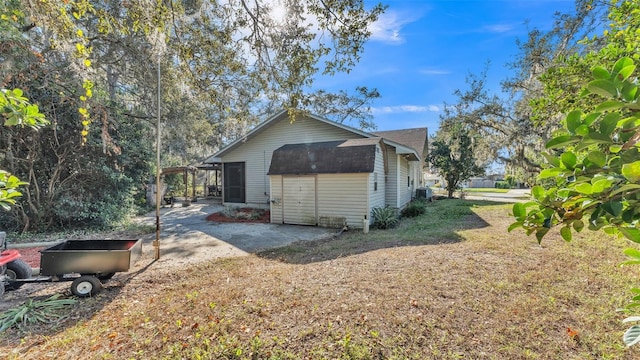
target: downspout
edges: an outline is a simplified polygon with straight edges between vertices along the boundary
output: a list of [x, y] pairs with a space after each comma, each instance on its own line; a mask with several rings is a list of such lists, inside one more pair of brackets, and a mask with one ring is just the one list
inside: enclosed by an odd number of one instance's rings
[[[263, 173], [264, 179], [263, 177], [264, 195], [266, 196], [268, 195], [267, 182], [266, 160], [266, 150], [264, 150], [263, 153]], [[269, 200], [268, 198], [267, 201]]]

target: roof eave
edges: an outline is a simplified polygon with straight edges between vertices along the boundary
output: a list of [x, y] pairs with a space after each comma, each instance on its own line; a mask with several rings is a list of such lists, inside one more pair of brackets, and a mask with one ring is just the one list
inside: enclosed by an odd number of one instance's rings
[[421, 161], [421, 158], [417, 152], [413, 149], [409, 147], [393, 142], [383, 138], [384, 143], [388, 145], [392, 146], [396, 148], [396, 153], [400, 155], [407, 155], [407, 159], [410, 161]]
[[225, 146], [217, 152], [208, 158], [203, 162], [210, 163], [214, 161], [220, 161], [220, 158], [227, 152], [235, 148], [241, 144], [245, 142], [256, 134], [260, 132], [265, 128], [269, 126], [272, 122], [280, 117], [285, 114], [287, 114], [287, 110], [282, 110], [277, 113], [255, 127], [246, 134], [242, 136]]

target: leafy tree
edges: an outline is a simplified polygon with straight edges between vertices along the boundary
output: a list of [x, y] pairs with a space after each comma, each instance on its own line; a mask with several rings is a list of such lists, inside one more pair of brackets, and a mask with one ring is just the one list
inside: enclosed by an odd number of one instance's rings
[[380, 97], [379, 92], [375, 89], [370, 90], [366, 87], [357, 87], [355, 94], [350, 94], [345, 91], [341, 91], [336, 94], [320, 90], [313, 93], [309, 96], [308, 104], [304, 107], [310, 110], [313, 114], [320, 115], [338, 122], [342, 123], [349, 120], [358, 122], [358, 128], [365, 130], [375, 130], [376, 126], [372, 119], [373, 117], [370, 110], [370, 103], [372, 100]]
[[[546, 162], [538, 178], [549, 186], [535, 186], [532, 190], [533, 202], [514, 204], [512, 213], [517, 220], [508, 229], [523, 228], [529, 236], [534, 233], [539, 243], [552, 227], [559, 226], [562, 237], [567, 241], [571, 240], [573, 231], [579, 232], [586, 228], [611, 234], [621, 235], [634, 242], [640, 243], [640, 119], [640, 91], [637, 78], [631, 76], [637, 71], [632, 58], [622, 58], [609, 70], [599, 66], [592, 69], [593, 80], [587, 84], [585, 94], [592, 94], [597, 104], [592, 112], [576, 110], [568, 114], [563, 124], [563, 128], [545, 145], [549, 152], [545, 154]], [[636, 325], [625, 334], [624, 342], [630, 345], [640, 342], [640, 326]], [[634, 259], [630, 262], [640, 264], [640, 252], [634, 249], [625, 251]], [[637, 306], [640, 302], [634, 298]], [[631, 318], [637, 322], [640, 318]]]
[[[52, 91], [54, 87], [42, 90], [32, 88], [34, 83], [26, 82], [32, 94], [36, 94], [44, 108], [55, 108], [51, 118], [53, 125], [36, 132], [10, 128], [0, 128], [0, 147], [5, 155], [2, 159], [1, 166], [27, 181], [30, 185], [23, 190], [24, 197], [10, 212], [1, 214], [0, 221], [6, 230], [38, 230], [92, 226], [106, 227], [126, 217], [132, 210], [137, 191], [141, 191], [139, 185], [144, 183], [149, 173], [149, 159], [153, 158], [150, 149], [140, 141], [146, 135], [145, 124], [132, 122], [112, 122], [109, 133], [104, 135], [99, 128], [91, 128], [84, 145], [77, 139], [80, 129], [77, 108], [72, 102], [67, 104], [53, 92], [44, 97], [41, 91]], [[102, 138], [107, 135], [111, 138], [109, 147], [105, 147]], [[42, 79], [36, 75], [32, 80], [36, 83]]]
[[40, 111], [37, 105], [30, 103], [28, 99], [23, 95], [23, 91], [20, 89], [14, 89], [10, 90], [6, 89], [0, 89], [0, 115], [1, 113], [4, 126], [26, 126], [36, 129], [48, 124], [48, 122]]
[[[566, 46], [571, 52], [565, 52], [560, 56], [556, 56], [545, 59], [544, 70], [539, 77], [539, 84], [543, 91], [532, 98], [531, 103], [536, 123], [543, 124], [556, 122], [557, 114], [566, 114], [576, 108], [591, 112], [598, 103], [593, 97], [577, 97], [573, 96], [580, 91], [583, 85], [584, 79], [589, 77], [592, 68], [596, 66], [611, 68], [616, 61], [623, 57], [629, 57], [637, 61], [640, 57], [637, 51], [637, 47], [640, 42], [639, 32], [640, 24], [640, 5], [637, 1], [617, 0], [612, 0], [606, 8], [607, 22], [594, 20], [604, 17], [596, 9], [604, 7], [598, 2], [583, 4], [585, 16], [582, 27], [586, 30], [582, 38], [575, 39], [571, 42], [572, 46]], [[602, 35], [589, 35], [596, 25], [606, 27]]]
[[[9, 127], [28, 127], [34, 129], [40, 128], [48, 124], [48, 122], [40, 111], [37, 105], [31, 103], [24, 95], [22, 89], [10, 89], [0, 88], [0, 118], [3, 122], [3, 125]], [[15, 205], [16, 199], [22, 195], [18, 188], [27, 184], [7, 171], [0, 169], [0, 206], [5, 210], [10, 210], [11, 206]], [[17, 11], [11, 11], [5, 6], [0, 9], [0, 27], [4, 27], [6, 23], [13, 20], [17, 20], [21, 13]]]
[[519, 51], [513, 62], [507, 65], [512, 69], [512, 75], [502, 81], [502, 92], [490, 92], [487, 86], [488, 65], [482, 73], [469, 75], [466, 89], [460, 89], [455, 92], [457, 99], [456, 103], [445, 107], [445, 117], [457, 117], [481, 137], [476, 156], [483, 161], [497, 161], [504, 164], [508, 171], [517, 175], [520, 182], [529, 182], [529, 174], [539, 173], [542, 159], [539, 154], [544, 150], [544, 145], [552, 136], [566, 108], [556, 106], [561, 102], [555, 97], [556, 101], [550, 100], [552, 91], [558, 94], [571, 93], [572, 89], [579, 91], [580, 84], [559, 76], [553, 85], [542, 82], [548, 74], [565, 66], [565, 60], [576, 54], [582, 54], [597, 45], [589, 46], [579, 42], [604, 22], [603, 13], [607, 6], [602, 2], [590, 0], [575, 0], [575, 11], [568, 13], [557, 13], [552, 30], [544, 31], [535, 28], [530, 30], [526, 38], [518, 41]]
[[[28, 127], [32, 129], [37, 129], [48, 124], [48, 122], [40, 112], [37, 105], [31, 104], [27, 98], [23, 96], [22, 90], [18, 89], [0, 89], [0, 112], [4, 125], [8, 127], [15, 126], [24, 127]], [[5, 210], [10, 210], [12, 206], [16, 204], [16, 199], [23, 194], [17, 188], [28, 184], [5, 170], [0, 169], [0, 206]]]
[[[67, 47], [74, 49], [75, 56], [90, 61], [91, 69], [99, 70], [85, 74], [92, 77], [110, 74], [110, 85], [134, 79], [128, 73], [148, 69], [149, 59], [162, 61], [164, 73], [173, 73], [176, 86], [171, 88], [184, 94], [196, 93], [205, 98], [210, 108], [221, 109], [227, 118], [244, 120], [252, 115], [256, 109], [265, 106], [297, 110], [304, 107], [310, 95], [306, 93], [318, 72], [330, 75], [340, 72], [348, 72], [357, 62], [370, 33], [368, 27], [385, 8], [379, 4], [366, 9], [362, 0], [315, 0], [275, 2], [235, 0], [223, 2], [195, 1], [148, 2], [139, 0], [126, 2], [110, 1], [96, 3], [85, 0], [71, 0], [63, 4], [55, 2], [36, 2], [29, 7], [29, 15], [38, 26], [45, 26], [54, 33], [46, 41], [61, 50]], [[84, 53], [77, 53], [78, 48], [87, 49]], [[135, 91], [141, 91], [141, 87], [130, 87]]]
[[[85, 0], [22, 2], [18, 0], [7, 0], [0, 5], [0, 88], [20, 88], [54, 124], [50, 129], [34, 134], [17, 129], [0, 129], [0, 164], [30, 183], [23, 199], [9, 214], [0, 214], [0, 224], [24, 230], [77, 226], [108, 226], [135, 210], [135, 205], [143, 205], [143, 187], [154, 167], [152, 138], [161, 130], [162, 166], [193, 163], [210, 154], [223, 143], [245, 132], [268, 112], [285, 107], [293, 112], [312, 108], [313, 104], [327, 104], [335, 116], [347, 121], [366, 122], [367, 100], [378, 95], [375, 90], [359, 91], [355, 94], [308, 94], [315, 75], [349, 71], [357, 61], [369, 34], [368, 27], [385, 8], [379, 4], [366, 9], [362, 0], [315, 0], [275, 2], [235, 0], [223, 2], [181, 1], [160, 2], [111, 0], [96, 2]], [[162, 122], [158, 130], [155, 125], [159, 109]], [[159, 79], [162, 85], [159, 104], [157, 89]]]
[[[546, 144], [545, 165], [538, 178], [543, 185], [532, 188], [533, 201], [525, 204], [515, 204], [513, 210], [516, 222], [511, 225], [510, 230], [521, 227], [529, 234], [534, 234], [540, 242], [552, 227], [559, 226], [564, 240], [571, 240], [573, 231], [581, 231], [585, 228], [623, 236], [635, 242], [640, 242], [639, 218], [640, 166], [638, 159], [638, 143], [639, 139], [638, 70], [634, 63], [640, 59], [637, 50], [640, 43], [640, 4], [636, 1], [612, 0], [607, 10], [609, 26], [600, 36], [586, 37], [575, 46], [579, 51], [548, 59], [545, 71], [539, 76], [539, 83], [544, 91], [530, 101], [537, 125], [553, 123], [555, 114], [568, 113], [562, 124], [563, 128], [553, 135]], [[640, 342], [640, 326], [634, 325], [625, 334], [623, 340], [629, 346]], [[632, 258], [627, 264], [640, 264], [640, 251], [628, 248], [625, 253]], [[594, 76], [581, 97], [577, 96], [589, 76]], [[638, 322], [640, 317], [629, 317], [624, 322]], [[638, 307], [639, 301], [636, 296], [629, 307]], [[640, 293], [640, 289], [633, 289], [634, 293]], [[594, 7], [587, 7], [588, 12]]]
[[486, 88], [487, 80], [486, 71], [479, 75], [469, 75], [467, 79], [469, 90], [457, 90], [458, 101], [454, 104], [445, 106], [444, 118], [455, 118], [469, 129], [478, 135], [476, 145], [476, 158], [483, 162], [496, 161], [502, 162], [512, 169], [523, 169], [523, 172], [530, 172], [540, 170], [536, 158], [537, 150], [541, 141], [547, 134], [547, 129], [536, 128], [530, 120], [528, 109], [511, 97], [504, 98], [499, 95], [490, 93]]
[[[0, 214], [0, 224], [6, 230], [43, 230], [57, 228], [96, 226], [104, 227], [113, 224], [129, 215], [147, 177], [150, 169], [151, 149], [141, 140], [149, 138], [149, 126], [143, 123], [127, 122], [117, 116], [117, 112], [108, 110], [106, 106], [117, 107], [95, 101], [102, 98], [99, 88], [94, 88], [98, 96], [93, 100], [81, 100], [79, 94], [84, 94], [83, 79], [75, 72], [71, 61], [57, 52], [49, 50], [40, 52], [38, 39], [23, 37], [1, 39], [3, 50], [0, 54], [5, 62], [12, 66], [1, 66], [4, 87], [22, 89], [39, 107], [53, 125], [35, 133], [18, 127], [0, 128], [0, 148], [4, 155], [1, 160], [0, 166], [29, 183], [22, 192], [24, 196], [9, 212]], [[88, 101], [93, 101], [94, 120], [100, 119], [103, 127], [90, 127], [82, 141], [80, 134], [83, 130], [84, 115], [80, 111]]]
[[474, 153], [474, 144], [468, 130], [458, 124], [454, 126], [449, 126], [447, 131], [442, 125], [432, 142], [432, 146], [427, 159], [428, 163], [437, 170], [445, 180], [448, 197], [452, 198], [455, 191], [460, 188], [461, 183], [475, 176], [484, 174], [484, 167], [477, 165]]

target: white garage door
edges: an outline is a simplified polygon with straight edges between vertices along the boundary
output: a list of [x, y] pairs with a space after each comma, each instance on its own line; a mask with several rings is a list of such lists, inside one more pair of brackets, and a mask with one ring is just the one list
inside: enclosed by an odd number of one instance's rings
[[316, 176], [288, 176], [283, 178], [283, 222], [288, 224], [313, 225], [317, 225], [316, 212]]

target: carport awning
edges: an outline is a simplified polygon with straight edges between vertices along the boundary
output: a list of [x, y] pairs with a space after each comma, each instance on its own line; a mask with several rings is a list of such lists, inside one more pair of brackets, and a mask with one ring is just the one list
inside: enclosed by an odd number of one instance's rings
[[348, 173], [371, 173], [375, 170], [376, 146], [381, 142], [381, 138], [366, 138], [362, 139], [352, 139], [339, 141], [323, 142], [304, 144], [289, 144], [276, 149], [273, 154], [268, 175], [286, 175]]

